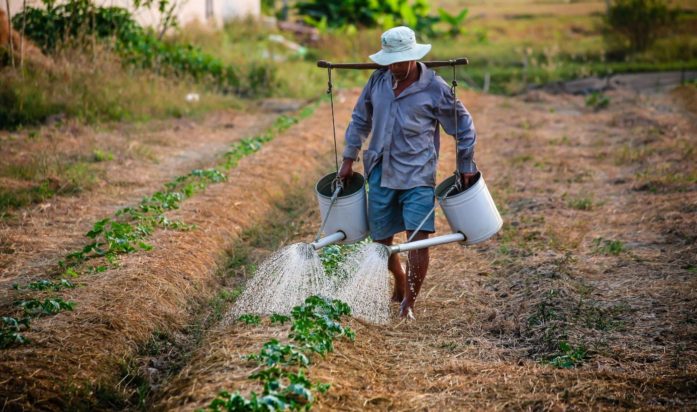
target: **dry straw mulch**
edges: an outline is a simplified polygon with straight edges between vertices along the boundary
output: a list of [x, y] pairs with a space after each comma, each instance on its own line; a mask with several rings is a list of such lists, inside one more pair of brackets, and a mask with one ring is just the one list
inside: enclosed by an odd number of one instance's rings
[[[696, 146], [697, 126], [681, 105], [664, 95], [638, 96], [618, 90], [610, 94], [611, 107], [598, 113], [584, 106], [583, 97], [530, 94], [518, 99], [468, 94], [463, 96], [479, 127], [478, 163], [507, 223], [498, 238], [466, 249], [453, 244], [432, 249], [431, 267], [416, 308], [417, 321], [377, 327], [350, 320], [357, 334], [356, 343], [338, 342], [336, 351], [310, 368], [311, 378], [333, 384], [327, 395], [320, 396], [317, 410], [610, 410], [630, 408], [665, 410], [697, 408], [696, 296], [697, 238], [697, 169], [690, 155]], [[156, 395], [157, 408], [187, 410], [204, 406], [221, 390], [259, 390], [246, 377], [253, 366], [240, 356], [257, 351], [266, 340], [280, 336], [280, 330], [236, 324], [216, 328], [193, 355], [191, 362]], [[445, 142], [441, 160], [441, 178], [451, 173], [454, 164], [453, 145]], [[582, 350], [586, 354], [574, 368], [564, 369], [551, 365]], [[439, 233], [447, 232], [446, 220], [438, 215]], [[614, 255], [610, 241], [618, 241], [622, 248]]]
[[[184, 328], [193, 318], [192, 307], [214, 295], [219, 282], [217, 275], [225, 261], [225, 252], [241, 232], [269, 213], [275, 202], [283, 198], [289, 187], [296, 185], [310, 187], [317, 177], [315, 171], [320, 163], [325, 161], [329, 148], [328, 107], [323, 103], [312, 117], [286, 131], [254, 155], [244, 159], [231, 173], [228, 182], [214, 185], [183, 203], [181, 209], [168, 217], [196, 225], [196, 229], [188, 232], [158, 231], [152, 238], [153, 251], [125, 256], [120, 259], [120, 267], [97, 275], [79, 278], [86, 285], [65, 294], [65, 298], [76, 302], [76, 311], [34, 321], [28, 336], [34, 343], [0, 352], [0, 399], [6, 399], [5, 410], [40, 408], [56, 410], [91, 405], [99, 389], [105, 395], [119, 390], [124, 383], [119, 381], [125, 363], [155, 332], [168, 333]], [[338, 112], [343, 125], [351, 110], [340, 98]]]

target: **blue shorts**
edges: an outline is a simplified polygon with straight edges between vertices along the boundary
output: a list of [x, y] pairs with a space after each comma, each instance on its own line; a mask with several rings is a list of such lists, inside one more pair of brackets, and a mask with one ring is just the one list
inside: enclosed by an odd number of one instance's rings
[[[402, 190], [381, 187], [382, 166], [379, 162], [370, 173], [368, 180], [368, 219], [372, 240], [382, 240], [406, 230], [414, 231], [433, 208], [435, 203], [435, 192], [433, 187], [421, 186], [412, 189]], [[420, 230], [431, 233], [435, 232], [435, 214], [431, 214]]]

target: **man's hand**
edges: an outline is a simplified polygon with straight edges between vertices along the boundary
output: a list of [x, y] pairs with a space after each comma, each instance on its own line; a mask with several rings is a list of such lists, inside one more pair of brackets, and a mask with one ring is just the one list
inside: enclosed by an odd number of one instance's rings
[[345, 158], [342, 163], [338, 176], [342, 181], [346, 181], [352, 177], [353, 173], [352, 167], [354, 160], [352, 159]]
[[471, 186], [469, 185], [474, 183], [474, 179], [476, 175], [476, 171], [475, 173], [461, 173], [461, 181], [463, 190], [465, 190]]

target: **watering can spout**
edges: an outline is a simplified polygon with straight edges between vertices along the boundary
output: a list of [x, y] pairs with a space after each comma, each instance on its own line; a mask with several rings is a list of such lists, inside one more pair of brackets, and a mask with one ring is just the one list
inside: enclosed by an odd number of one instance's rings
[[390, 256], [391, 255], [397, 253], [426, 248], [439, 245], [456, 242], [461, 242], [466, 240], [465, 235], [459, 232], [440, 236], [432, 238], [409, 242], [396, 245], [388, 246]]
[[314, 249], [314, 250], [318, 250], [329, 245], [342, 241], [346, 238], [346, 234], [342, 231], [338, 231], [334, 233], [325, 237], [321, 238], [314, 242], [310, 244]]

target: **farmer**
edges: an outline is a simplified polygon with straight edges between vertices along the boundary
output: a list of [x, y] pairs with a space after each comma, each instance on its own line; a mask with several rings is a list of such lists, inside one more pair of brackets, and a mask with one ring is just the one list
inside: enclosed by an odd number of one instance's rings
[[[381, 35], [382, 50], [370, 56], [371, 60], [384, 67], [375, 71], [364, 88], [355, 107], [345, 135], [346, 144], [339, 174], [340, 179], [351, 179], [353, 163], [357, 160], [363, 142], [372, 134], [368, 149], [363, 152], [363, 163], [369, 186], [368, 201], [368, 215], [371, 234], [374, 241], [391, 246], [395, 234], [405, 231], [409, 238], [434, 206], [437, 163], [439, 147], [439, 125], [457, 140], [457, 168], [465, 188], [478, 170], [473, 159], [476, 134], [471, 117], [461, 102], [457, 101], [457, 123], [455, 119], [455, 99], [449, 85], [438, 75], [418, 61], [431, 50], [431, 44], [416, 44], [415, 34], [410, 28], [401, 26], [390, 29]], [[413, 308], [428, 269], [429, 259], [428, 248], [408, 252], [407, 274], [405, 274], [397, 254], [390, 256], [388, 266], [394, 277], [395, 285], [392, 301], [400, 302], [400, 316], [414, 319]], [[425, 239], [435, 231], [434, 218], [433, 213], [412, 240]]]

